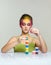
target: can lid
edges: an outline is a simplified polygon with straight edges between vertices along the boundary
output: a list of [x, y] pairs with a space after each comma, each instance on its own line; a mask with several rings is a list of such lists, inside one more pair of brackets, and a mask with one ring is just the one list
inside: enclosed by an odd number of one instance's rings
[[36, 54], [36, 51], [32, 51], [32, 54]]
[[22, 40], [25, 40], [27, 38], [22, 37]]
[[26, 37], [26, 40], [28, 40], [28, 37]]
[[35, 47], [35, 49], [40, 49], [37, 47]]
[[37, 51], [32, 51], [32, 53], [35, 52]]

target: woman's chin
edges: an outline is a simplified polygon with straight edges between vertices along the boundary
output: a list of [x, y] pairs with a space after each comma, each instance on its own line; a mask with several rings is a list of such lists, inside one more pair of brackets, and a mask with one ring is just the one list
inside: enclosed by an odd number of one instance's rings
[[26, 34], [29, 32], [27, 31], [23, 32]]

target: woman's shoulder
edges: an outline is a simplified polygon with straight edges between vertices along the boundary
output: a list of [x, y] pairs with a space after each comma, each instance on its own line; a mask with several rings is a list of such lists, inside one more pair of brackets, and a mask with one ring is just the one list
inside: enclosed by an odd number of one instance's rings
[[12, 40], [16, 40], [21, 36], [13, 36], [9, 39]]
[[30, 36], [31, 41], [35, 43], [35, 40], [38, 38], [31, 36]]
[[34, 39], [36, 39], [36, 37], [30, 36], [29, 38], [33, 40]]

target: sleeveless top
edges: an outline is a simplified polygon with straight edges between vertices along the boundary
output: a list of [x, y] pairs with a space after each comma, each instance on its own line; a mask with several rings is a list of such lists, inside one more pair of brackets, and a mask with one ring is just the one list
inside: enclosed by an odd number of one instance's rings
[[[25, 44], [20, 43], [18, 44], [14, 47], [14, 52], [25, 52], [26, 50]], [[29, 52], [32, 52], [35, 48], [35, 44], [32, 42], [30, 43], [29, 44]]]

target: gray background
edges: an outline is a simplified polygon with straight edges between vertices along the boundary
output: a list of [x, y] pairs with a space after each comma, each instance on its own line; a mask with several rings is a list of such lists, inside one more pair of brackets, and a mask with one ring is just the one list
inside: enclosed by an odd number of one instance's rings
[[21, 34], [21, 30], [19, 26], [19, 20], [22, 14], [26, 13], [31, 15], [33, 18], [33, 23], [34, 23], [33, 27], [35, 27], [39, 29], [42, 35], [45, 40], [48, 47], [48, 51], [51, 51], [51, 28], [50, 30], [51, 26], [51, 21], [50, 23], [51, 19], [51, 0], [0, 0], [0, 50], [2, 47], [2, 45], [3, 47], [12, 36], [16, 36]]

